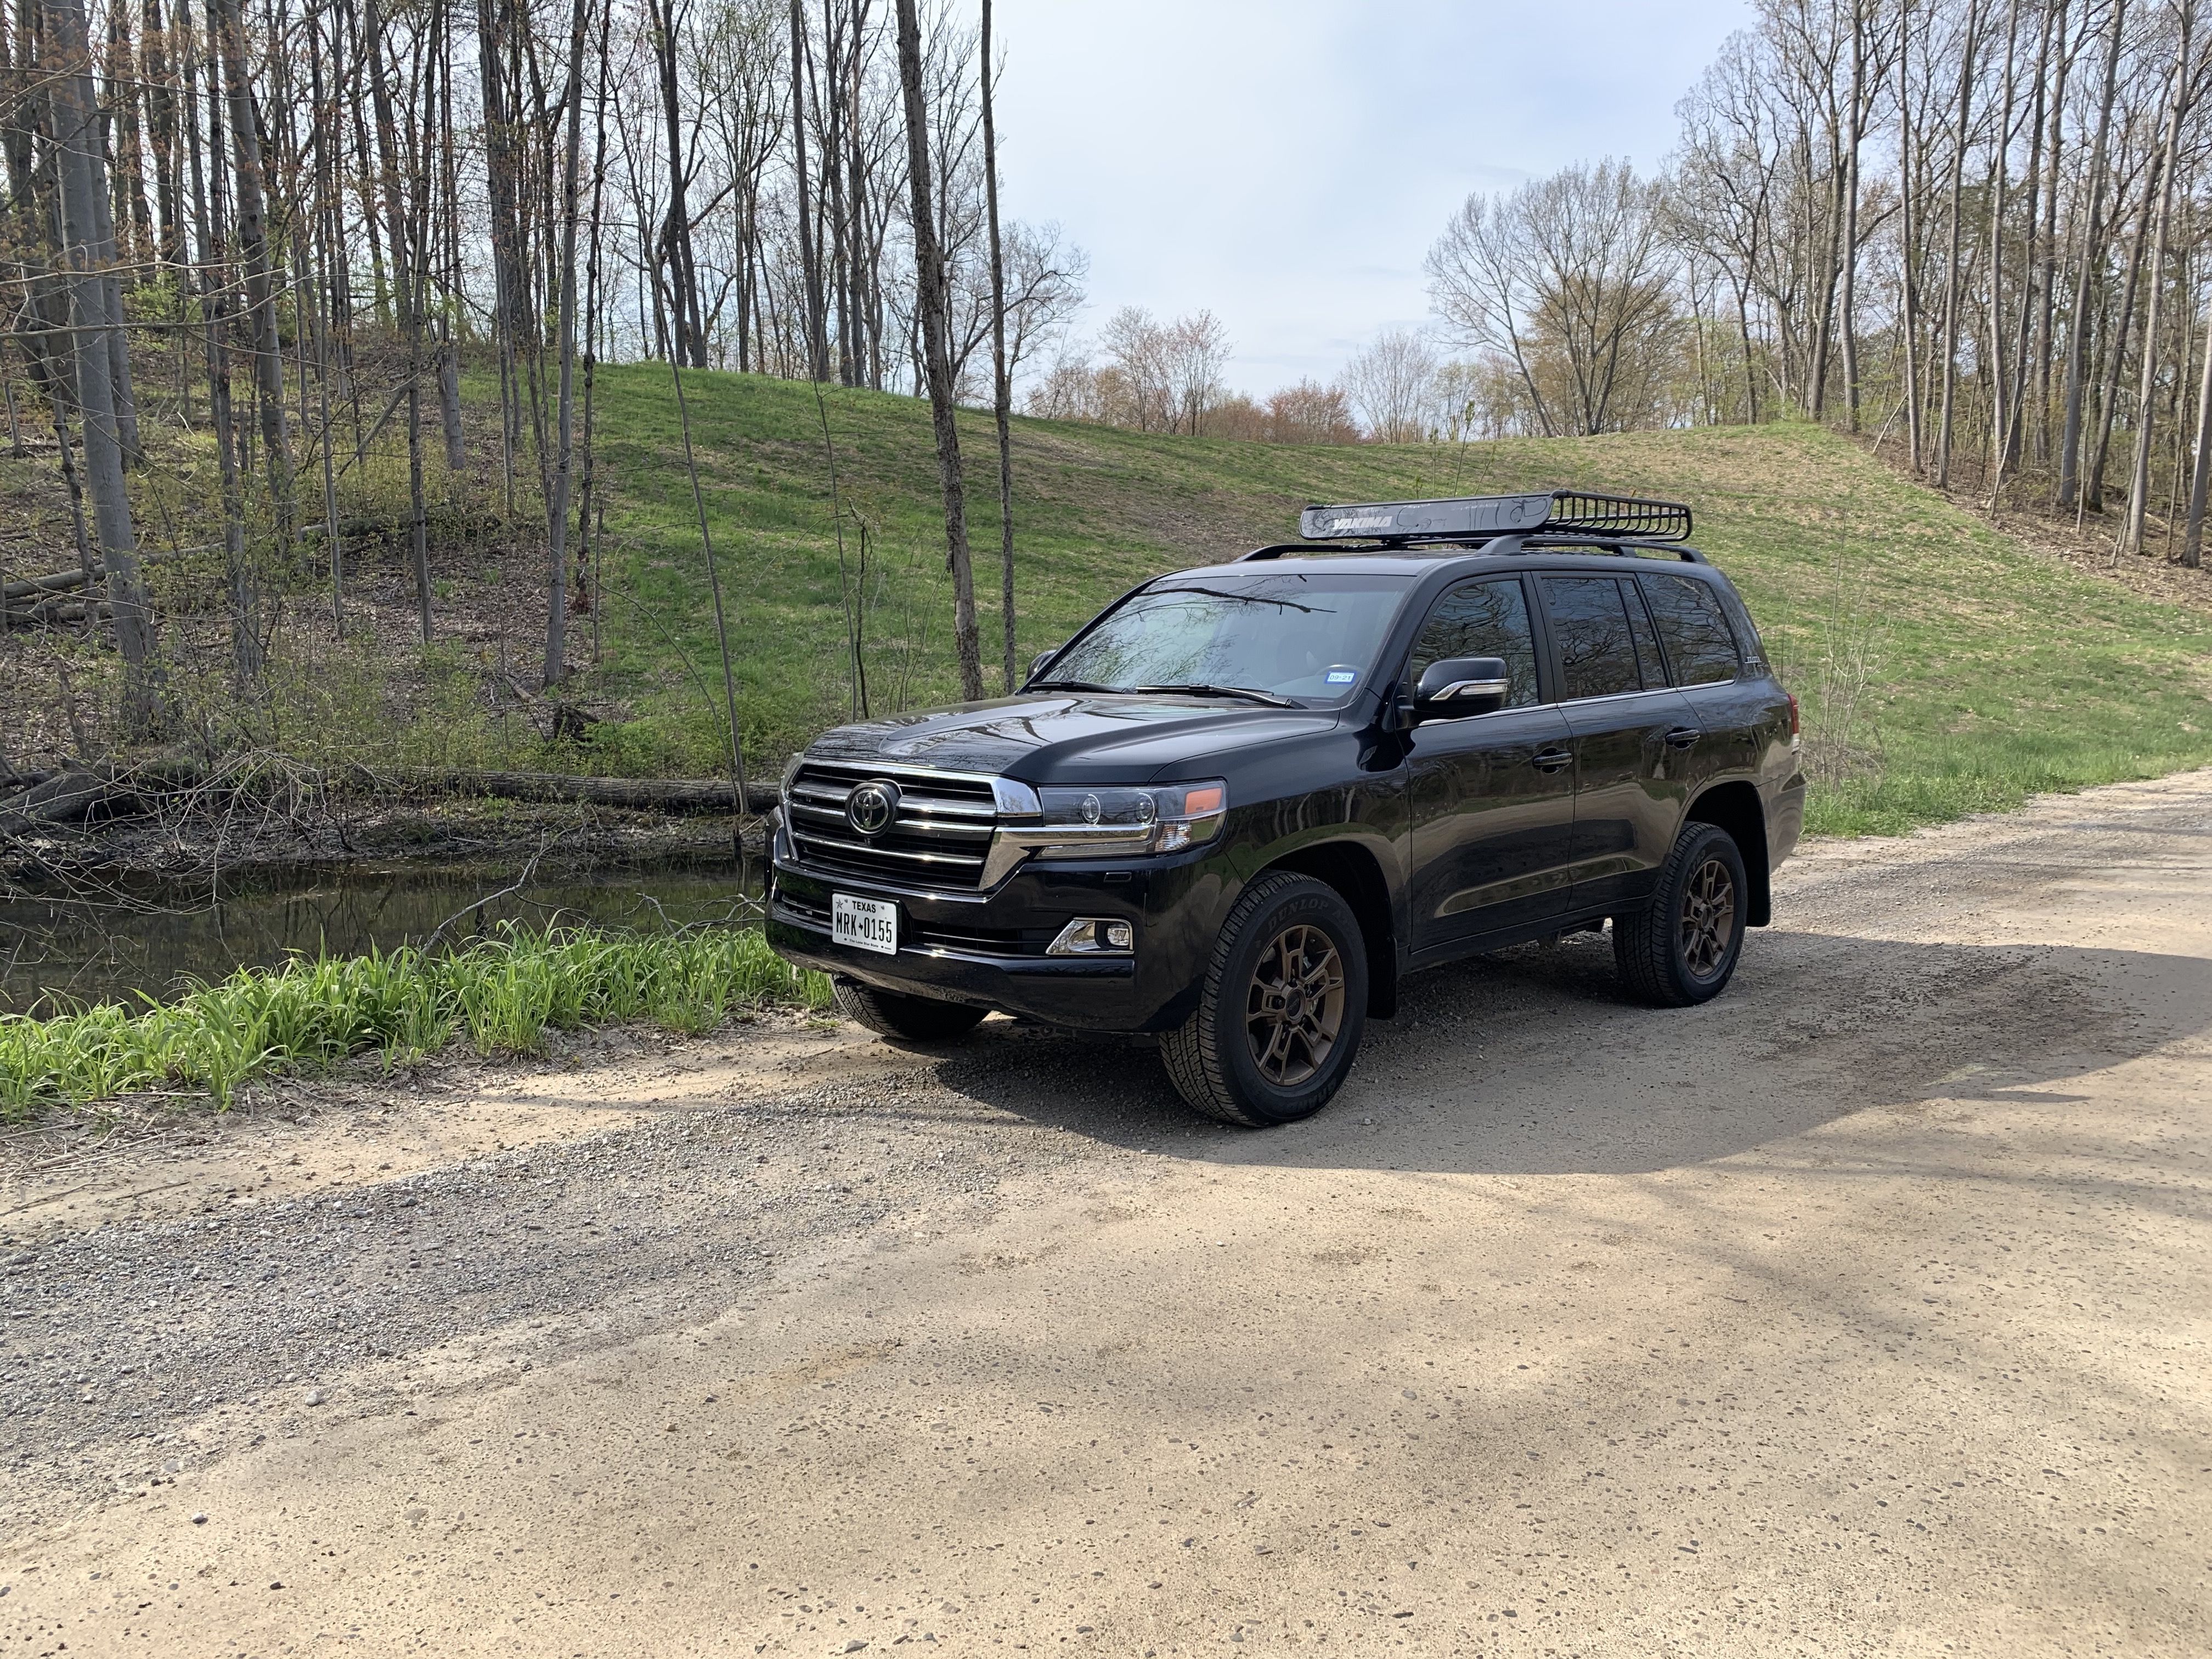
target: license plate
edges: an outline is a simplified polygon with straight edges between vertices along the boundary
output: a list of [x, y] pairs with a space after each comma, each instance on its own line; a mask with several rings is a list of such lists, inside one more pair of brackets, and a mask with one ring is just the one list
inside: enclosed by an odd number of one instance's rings
[[898, 910], [895, 902], [868, 899], [841, 893], [832, 893], [832, 931], [834, 942], [882, 954], [897, 953]]

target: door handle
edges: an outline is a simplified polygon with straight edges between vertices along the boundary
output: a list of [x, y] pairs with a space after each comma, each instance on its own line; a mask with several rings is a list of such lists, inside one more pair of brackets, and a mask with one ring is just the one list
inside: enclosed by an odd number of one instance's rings
[[1571, 764], [1573, 757], [1571, 751], [1562, 748], [1550, 747], [1538, 751], [1531, 757], [1531, 763], [1537, 769], [1549, 773], [1558, 772]]
[[1679, 750], [1686, 750], [1694, 747], [1703, 735], [1700, 729], [1684, 726], [1672, 729], [1665, 734], [1665, 742], [1671, 747]]

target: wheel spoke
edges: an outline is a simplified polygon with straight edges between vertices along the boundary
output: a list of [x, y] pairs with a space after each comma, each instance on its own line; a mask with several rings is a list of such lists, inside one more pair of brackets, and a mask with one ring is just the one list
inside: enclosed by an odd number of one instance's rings
[[1259, 954], [1247, 995], [1247, 1035], [1253, 1060], [1262, 1075], [1277, 1086], [1294, 1089], [1318, 1074], [1334, 1047], [1343, 1022], [1346, 981], [1342, 957], [1335, 940], [1323, 929], [1303, 923], [1285, 927]]
[[1713, 858], [1702, 865], [1684, 886], [1680, 921], [1680, 939], [1684, 963], [1692, 975], [1704, 979], [1717, 971], [1728, 953], [1734, 933], [1735, 881], [1731, 872], [1721, 860]]

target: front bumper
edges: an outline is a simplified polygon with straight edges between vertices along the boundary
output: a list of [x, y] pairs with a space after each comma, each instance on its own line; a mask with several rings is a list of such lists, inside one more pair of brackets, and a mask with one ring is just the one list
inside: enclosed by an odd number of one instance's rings
[[[1224, 879], [1200, 854], [1138, 862], [1030, 862], [986, 892], [950, 891], [811, 871], [798, 863], [780, 823], [774, 837], [766, 932], [769, 943], [787, 959], [883, 989], [980, 1006], [1074, 1028], [1124, 1032], [1160, 1030], [1181, 1023], [1194, 1003], [1214, 929], [1206, 924]], [[899, 950], [890, 956], [837, 944], [830, 932], [832, 892], [896, 902], [899, 910]], [[1068, 921], [1079, 916], [1124, 920], [1133, 924], [1136, 944], [1130, 956], [1050, 957], [1045, 949]]]

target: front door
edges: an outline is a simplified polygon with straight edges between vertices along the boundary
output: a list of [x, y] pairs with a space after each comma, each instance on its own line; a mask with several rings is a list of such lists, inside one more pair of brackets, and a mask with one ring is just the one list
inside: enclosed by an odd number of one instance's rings
[[1685, 811], [1686, 779], [1699, 735], [1695, 714], [1680, 692], [1668, 688], [1650, 623], [1635, 582], [1612, 576], [1544, 575], [1538, 581], [1559, 666], [1562, 711], [1572, 732], [1577, 777], [1572, 855], [1572, 908], [1580, 913], [1650, 893]]
[[1440, 598], [1416, 641], [1406, 678], [1409, 690], [1429, 664], [1445, 658], [1490, 656], [1506, 661], [1510, 684], [1506, 706], [1489, 714], [1423, 723], [1412, 732], [1408, 763], [1412, 815], [1412, 946], [1418, 954], [1503, 930], [1529, 929], [1565, 915], [1569, 901], [1574, 792], [1572, 732], [1558, 707], [1540, 702], [1536, 651], [1524, 584], [1517, 576], [1463, 582]]

